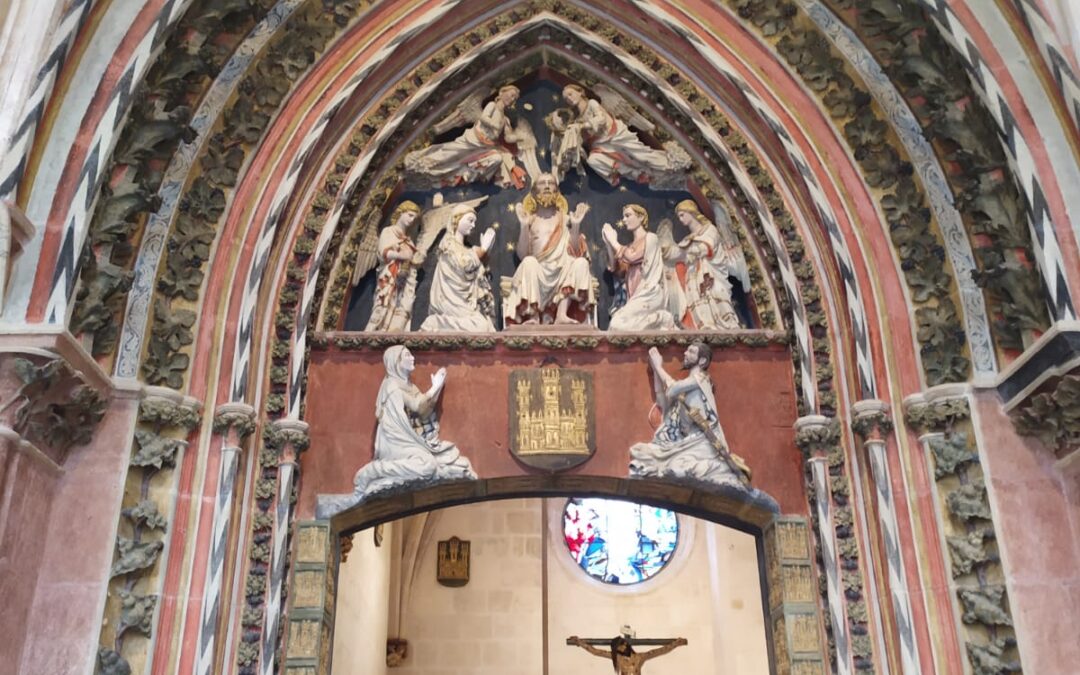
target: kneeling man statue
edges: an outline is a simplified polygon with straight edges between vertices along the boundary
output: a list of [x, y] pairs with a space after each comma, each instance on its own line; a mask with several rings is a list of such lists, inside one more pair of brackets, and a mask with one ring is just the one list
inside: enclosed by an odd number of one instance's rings
[[712, 382], [707, 371], [712, 359], [711, 348], [702, 342], [694, 342], [684, 352], [683, 369], [689, 372], [687, 377], [677, 380], [663, 369], [662, 357], [656, 347], [649, 350], [650, 364], [655, 376], [654, 383], [657, 403], [664, 417], [651, 442], [634, 444], [631, 448], [630, 477], [645, 477], [686, 479], [746, 489], [750, 486], [751, 470], [741, 458], [730, 452], [718, 416]]

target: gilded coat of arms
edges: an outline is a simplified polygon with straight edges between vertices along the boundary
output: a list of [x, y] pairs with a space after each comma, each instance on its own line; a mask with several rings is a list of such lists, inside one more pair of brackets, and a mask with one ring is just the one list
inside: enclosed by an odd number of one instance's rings
[[570, 468], [589, 459], [595, 451], [592, 374], [588, 372], [549, 366], [535, 369], [513, 371], [510, 376], [510, 421], [511, 451], [518, 460], [529, 466], [554, 471]]

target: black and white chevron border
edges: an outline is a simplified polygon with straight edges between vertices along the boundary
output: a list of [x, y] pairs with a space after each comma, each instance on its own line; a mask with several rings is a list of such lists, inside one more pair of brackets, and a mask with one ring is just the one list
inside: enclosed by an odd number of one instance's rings
[[1037, 3], [1030, 0], [1014, 0], [1015, 5], [1023, 18], [1058, 86], [1067, 105], [1069, 113], [1075, 126], [1080, 130], [1080, 78], [1066, 57], [1059, 36]]
[[1029, 225], [1032, 232], [1037, 263], [1048, 292], [1048, 300], [1051, 316], [1056, 321], [1076, 319], [1076, 314], [1064, 270], [1064, 263], [1043, 189], [1037, 177], [1034, 157], [1027, 142], [1017, 128], [1014, 115], [1007, 102], [1001, 87], [963, 23], [945, 0], [920, 0], [934, 19], [943, 35], [967, 64], [972, 81], [994, 119], [998, 123], [1004, 149], [1009, 157], [1020, 186], [1027, 198]]
[[24, 106], [24, 112], [6, 153], [0, 160], [0, 200], [13, 200], [26, 169], [26, 163], [35, 139], [38, 125], [41, 120], [69, 51], [91, 11], [95, 0], [72, 0], [65, 10], [58, 25], [52, 35], [44, 62], [36, 75], [32, 90]]
[[72, 203], [66, 205], [61, 245], [51, 281], [45, 316], [47, 323], [58, 324], [66, 322], [72, 292], [77, 278], [80, 255], [96, 200], [117, 139], [125, 121], [135, 91], [173, 26], [182, 16], [193, 0], [165, 0], [156, 19], [132, 53], [117, 85], [110, 94], [107, 108], [92, 136], [87, 157], [79, 174], [77, 189]]

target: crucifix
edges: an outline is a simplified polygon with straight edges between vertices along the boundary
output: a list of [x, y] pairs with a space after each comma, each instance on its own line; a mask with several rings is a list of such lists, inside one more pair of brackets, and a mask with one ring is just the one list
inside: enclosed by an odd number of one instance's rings
[[[581, 638], [573, 635], [566, 640], [567, 645], [581, 647], [593, 655], [604, 658], [611, 658], [616, 675], [641, 675], [641, 668], [645, 661], [664, 655], [678, 647], [689, 644], [685, 638], [636, 638], [628, 626], [624, 626], [620, 634], [614, 638]], [[657, 648], [642, 652], [635, 652], [633, 646], [657, 646]], [[595, 645], [608, 645], [610, 650], [599, 649]]]

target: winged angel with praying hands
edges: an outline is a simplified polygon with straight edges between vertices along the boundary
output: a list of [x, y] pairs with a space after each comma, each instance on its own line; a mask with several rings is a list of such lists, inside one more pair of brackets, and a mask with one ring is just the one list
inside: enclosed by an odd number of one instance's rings
[[[374, 222], [369, 224], [359, 248], [352, 279], [354, 287], [372, 269], [379, 268], [371, 316], [365, 330], [373, 332], [406, 332], [410, 330], [417, 280], [417, 272], [424, 262], [438, 234], [447, 227], [453, 209], [459, 205], [475, 209], [488, 198], [483, 197], [458, 203], [444, 203], [442, 193], [437, 193], [433, 199], [433, 207], [425, 211], [412, 201], [403, 201], [392, 212], [389, 223], [380, 233]], [[415, 242], [409, 237], [409, 228], [419, 219], [421, 223], [419, 234]]]
[[[484, 94], [475, 93], [464, 99], [450, 114], [434, 125], [433, 130], [438, 135], [459, 127], [470, 125], [468, 129], [454, 140], [435, 144], [407, 154], [405, 158], [405, 169], [411, 183], [433, 187], [448, 187], [477, 182], [494, 182], [498, 187], [523, 189], [526, 185], [526, 177], [535, 178], [540, 172], [536, 151], [536, 139], [531, 127], [523, 117], [512, 123], [509, 113], [520, 95], [519, 89], [511, 84], [500, 88], [492, 101], [484, 104]], [[524, 169], [517, 164], [519, 159], [524, 165]]]

